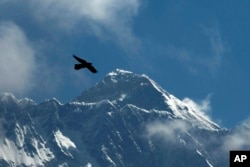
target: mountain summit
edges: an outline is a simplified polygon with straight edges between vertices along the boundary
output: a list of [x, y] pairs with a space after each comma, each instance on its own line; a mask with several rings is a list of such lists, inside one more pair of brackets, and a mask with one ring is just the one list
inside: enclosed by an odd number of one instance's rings
[[223, 150], [218, 148], [222, 147], [223, 139], [230, 134], [229, 130], [220, 128], [217, 124], [212, 121], [198, 108], [184, 100], [180, 100], [164, 90], [155, 82], [147, 76], [132, 73], [128, 71], [118, 69], [109, 73], [99, 82], [91, 88], [85, 91], [71, 102], [64, 104], [55, 99], [47, 100], [39, 104], [27, 98], [23, 99], [17, 99], [13, 94], [5, 93], [0, 95], [0, 166], [58, 166], [63, 167], [72, 166], [95, 167], [124, 167], [143, 166], [147, 167], [160, 166], [191, 167], [196, 166], [208, 167], [217, 166], [228, 166], [228, 160], [227, 155]]
[[185, 102], [178, 99], [164, 90], [155, 82], [147, 76], [143, 74], [144, 75], [135, 74], [129, 71], [122, 70], [117, 68], [115, 71], [108, 73], [104, 79], [91, 88], [83, 92], [82, 95], [76, 98], [76, 101], [81, 102], [87, 102], [91, 103], [99, 102], [103, 100], [108, 100], [114, 105], [118, 107], [123, 107], [126, 105], [130, 104], [146, 110], [156, 110], [170, 112], [174, 117], [183, 119], [187, 120], [200, 127], [212, 130], [216, 130], [220, 127], [215, 123], [213, 122], [206, 116], [200, 111], [194, 108]]
[[107, 74], [105, 78], [98, 83], [93, 87], [83, 92], [82, 95], [76, 98], [77, 101], [92, 102], [98, 102], [102, 100], [108, 100], [115, 104], [122, 106], [126, 104], [133, 104], [139, 107], [142, 107], [146, 109], [162, 109], [166, 107], [164, 100], [164, 96], [168, 94], [165, 92], [159, 87], [149, 78], [145, 75], [140, 75], [127, 71], [118, 69], [114, 71]]

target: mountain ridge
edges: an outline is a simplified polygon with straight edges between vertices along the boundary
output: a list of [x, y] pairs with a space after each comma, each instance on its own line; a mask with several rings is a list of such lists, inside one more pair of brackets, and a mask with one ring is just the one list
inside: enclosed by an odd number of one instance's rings
[[[163, 110], [172, 110], [176, 116], [183, 118], [183, 119], [198, 118], [206, 122], [208, 128], [216, 128], [220, 126], [213, 122], [201, 112], [192, 112], [195, 110], [190, 107], [186, 107], [189, 105], [170, 94], [162, 88], [155, 82], [146, 75], [144, 74], [141, 75], [132, 73], [133, 72], [117, 69], [111, 72], [107, 74], [105, 78], [99, 82], [93, 87], [83, 92], [81, 96], [79, 96], [74, 100], [79, 101], [86, 101], [90, 99], [89, 97], [93, 94], [97, 95], [98, 98], [101, 97], [101, 99], [107, 99], [116, 103], [123, 105], [122, 103], [127, 104], [135, 104], [135, 105], [148, 110], [152, 109]], [[120, 87], [119, 91], [115, 91], [117, 85]], [[181, 107], [182, 113], [177, 107], [176, 104]], [[92, 102], [98, 101], [98, 99], [95, 99], [96, 97], [93, 98]], [[98, 94], [105, 95], [107, 96], [98, 96]], [[144, 95], [145, 92], [147, 92], [147, 96]], [[186, 112], [185, 116], [182, 112]], [[122, 84], [123, 88], [120, 88]], [[105, 89], [105, 92], [101, 91]], [[129, 98], [133, 96], [133, 99]], [[143, 107], [141, 104], [139, 103], [143, 103]], [[113, 99], [118, 99], [116, 101]]]
[[55, 98], [50, 99], [38, 104], [29, 98], [18, 99], [12, 94], [5, 93], [0, 95], [0, 131], [1, 135], [0, 146], [0, 165], [7, 166], [58, 166], [62, 167], [71, 166], [115, 167], [140, 166], [150, 167], [155, 166], [164, 166], [189, 167], [194, 166], [215, 167], [228, 166], [228, 157], [222, 149], [224, 140], [229, 137], [230, 131], [220, 127], [206, 116], [202, 115], [202, 111], [196, 111], [197, 108], [186, 101], [180, 100], [163, 89], [156, 83], [146, 75], [135, 74], [128, 71], [118, 69], [106, 75], [103, 79], [90, 89], [86, 90], [79, 96], [74, 99], [70, 102], [63, 104]]

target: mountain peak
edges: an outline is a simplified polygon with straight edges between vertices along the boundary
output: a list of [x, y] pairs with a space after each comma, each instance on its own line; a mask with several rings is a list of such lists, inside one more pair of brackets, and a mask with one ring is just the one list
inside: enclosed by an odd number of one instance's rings
[[12, 103], [10, 104], [14, 103], [17, 103], [18, 102], [17, 98], [11, 93], [6, 92], [2, 93], [0, 95], [0, 101], [4, 103]]
[[190, 121], [194, 124], [202, 128], [213, 130], [218, 130], [219, 126], [211, 121], [203, 112], [195, 108], [188, 103], [184, 100], [181, 100], [172, 95], [167, 92], [148, 76], [144, 74], [136, 74], [132, 72], [120, 69], [116, 69], [105, 76], [104, 79], [97, 83], [96, 85], [89, 89], [84, 91], [81, 95], [75, 99], [75, 101], [89, 103], [97, 103], [101, 101], [106, 100], [110, 101], [111, 103], [119, 108], [121, 108], [128, 105], [132, 105], [137, 107], [143, 109], [150, 111], [155, 110], [160, 111], [164, 111], [172, 113], [174, 117]]
[[0, 101], [6, 104], [16, 104], [20, 106], [33, 105], [37, 104], [31, 99], [26, 97], [21, 99], [16, 98], [14, 94], [13, 93], [3, 92], [5, 93], [1, 93], [0, 96]]
[[[162, 90], [156, 83], [144, 74], [140, 75], [126, 70], [117, 69], [109, 73], [104, 77], [104, 79], [99, 82], [93, 87], [89, 89], [84, 91], [80, 96], [76, 98], [76, 101], [83, 102], [89, 102], [87, 103], [98, 102], [104, 100], [108, 100], [112, 102], [121, 106], [128, 104], [133, 104], [140, 107], [147, 109], [166, 109], [166, 105], [164, 101], [164, 96], [168, 94]], [[163, 97], [163, 93], [165, 94]]]
[[107, 74], [107, 76], [113, 76], [121, 74], [132, 74], [132, 72], [130, 71], [125, 70], [121, 69], [117, 69]]
[[117, 83], [118, 81], [121, 82], [127, 82], [133, 78], [137, 78], [138, 79], [142, 77], [142, 76], [126, 70], [121, 69], [117, 69], [113, 71], [109, 73], [108, 73], [104, 79], [104, 81], [109, 82], [110, 80], [111, 84], [113, 81], [113, 83]]
[[4, 92], [5, 93], [1, 93], [0, 96], [2, 101], [5, 101], [9, 99], [16, 99], [16, 98], [12, 93]]

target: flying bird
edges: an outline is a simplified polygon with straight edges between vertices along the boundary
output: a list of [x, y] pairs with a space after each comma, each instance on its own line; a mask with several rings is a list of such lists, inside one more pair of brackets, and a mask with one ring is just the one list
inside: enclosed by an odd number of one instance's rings
[[76, 60], [80, 62], [80, 64], [75, 64], [74, 68], [75, 70], [79, 70], [83, 68], [87, 68], [89, 70], [93, 73], [97, 73], [97, 71], [94, 67], [93, 65], [92, 67], [92, 63], [88, 62], [85, 60], [80, 58], [75, 55], [72, 56], [76, 59]]

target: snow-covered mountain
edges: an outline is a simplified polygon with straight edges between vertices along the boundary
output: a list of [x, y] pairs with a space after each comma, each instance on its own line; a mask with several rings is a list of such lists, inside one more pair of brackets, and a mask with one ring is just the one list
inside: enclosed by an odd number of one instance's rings
[[[195, 167], [219, 167], [228, 166], [228, 141], [230, 144], [231, 138], [236, 133], [230, 130], [224, 129], [215, 123], [201, 111], [193, 105], [184, 100], [179, 99], [165, 91], [156, 83], [146, 75], [140, 75], [127, 71], [117, 69], [103, 77], [105, 78], [91, 88], [85, 91], [71, 102], [64, 104], [55, 99], [48, 100], [38, 104], [28, 98], [22, 99], [18, 99], [13, 95], [9, 93], [4, 93], [0, 95], [0, 166], [56, 166], [65, 167], [69, 166], [96, 167], [136, 167], [140, 166], [149, 167]], [[243, 146], [249, 148], [250, 144], [246, 141]], [[249, 126], [243, 126], [245, 128], [249, 130]], [[245, 137], [249, 139], [250, 135]]]

